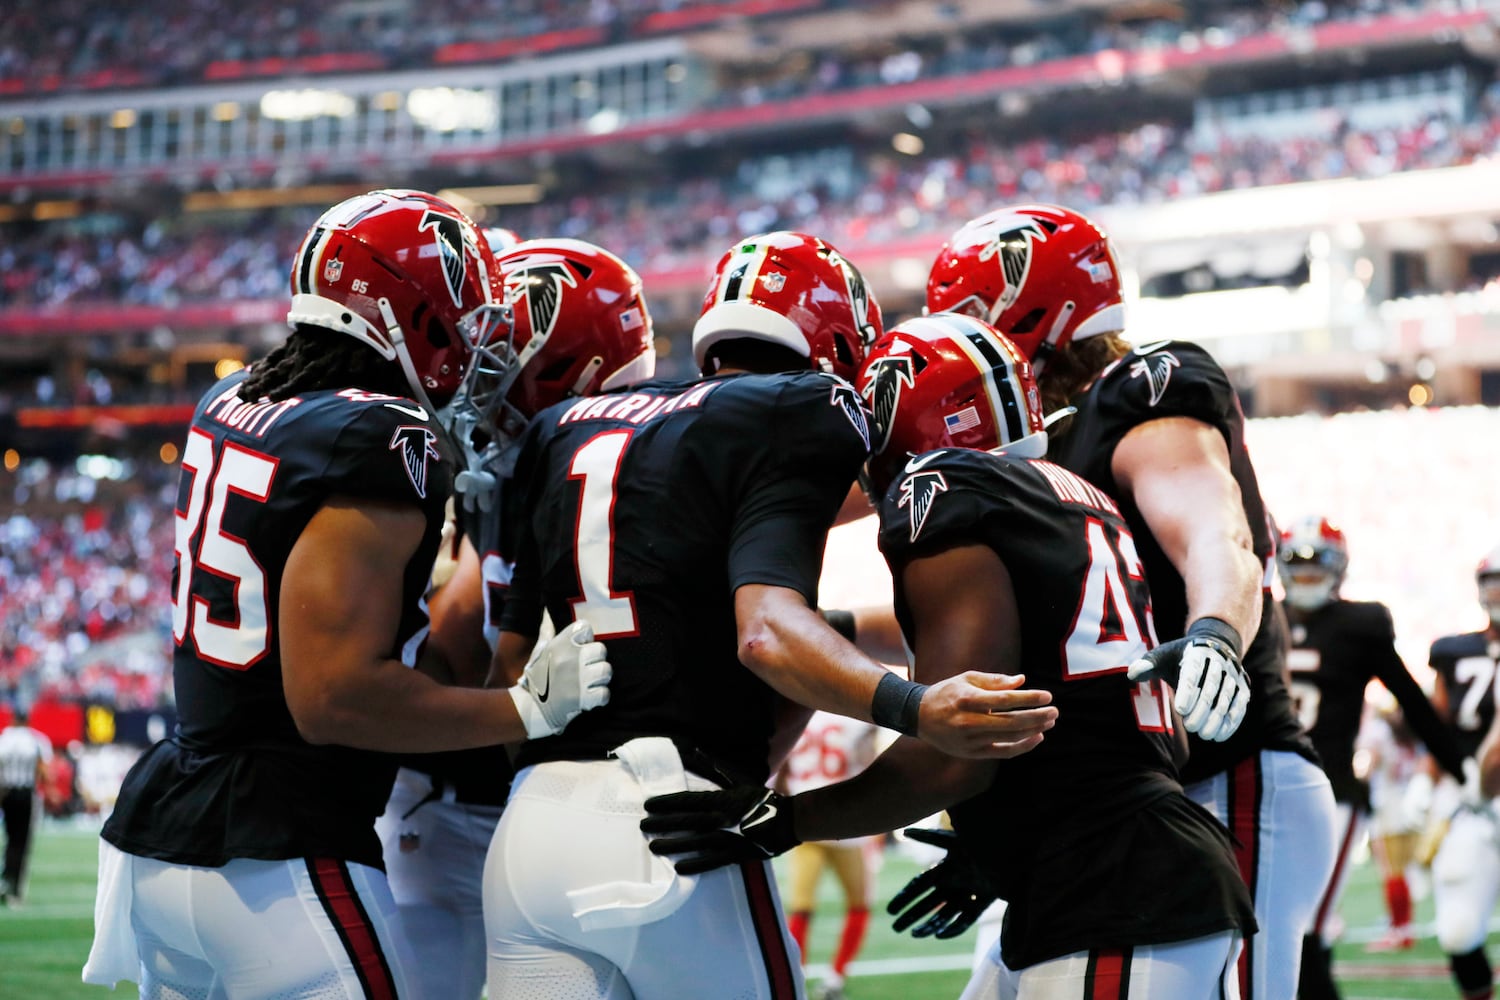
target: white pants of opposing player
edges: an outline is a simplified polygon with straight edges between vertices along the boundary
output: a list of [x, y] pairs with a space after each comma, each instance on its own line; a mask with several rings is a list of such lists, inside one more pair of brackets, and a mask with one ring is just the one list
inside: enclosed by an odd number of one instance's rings
[[732, 997], [738, 1000], [803, 1000], [805, 995], [798, 954], [787, 928], [769, 863], [760, 862], [725, 868], [690, 878], [677, 876], [666, 860], [651, 855], [639, 826], [646, 796], [674, 790], [708, 790], [717, 786], [684, 770], [669, 740], [655, 738], [631, 741], [616, 752], [632, 761], [552, 762], [525, 768], [518, 774], [491, 848], [485, 874], [485, 919], [489, 942], [489, 996], [517, 1000], [671, 1000], [690, 997]]
[[484, 861], [502, 810], [497, 806], [472, 805], [454, 801], [451, 790], [443, 797], [424, 802], [432, 793], [432, 779], [422, 772], [403, 768], [398, 773], [385, 813], [377, 820], [376, 829], [381, 840], [389, 885], [416, 962], [413, 973], [425, 995], [436, 1000], [479, 1000], [486, 980], [486, 947], [482, 905]]
[[1123, 949], [1098, 949], [1056, 958], [1014, 971], [1003, 963], [997, 939], [959, 1000], [1239, 1000], [1237, 964], [1241, 943], [1238, 933], [1227, 931], [1216, 935], [1180, 942]]
[[[1459, 808], [1451, 804], [1452, 797], [1444, 796], [1443, 809], [1456, 809], [1432, 864], [1434, 914], [1438, 942], [1444, 952], [1451, 955], [1465, 955], [1486, 943], [1491, 915], [1500, 896], [1500, 830], [1492, 813]], [[1435, 800], [1434, 811], [1441, 804]]]
[[265, 861], [236, 859], [219, 868], [178, 865], [127, 854], [101, 840], [94, 943], [83, 974], [84, 981], [112, 986], [121, 979], [138, 981], [142, 1000], [281, 1000], [406, 1000], [422, 995], [410, 977], [412, 962], [383, 873], [376, 869], [330, 860]]
[[1240, 991], [1245, 1000], [1289, 1000], [1296, 996], [1303, 937], [1311, 931], [1320, 902], [1332, 876], [1336, 854], [1336, 805], [1328, 779], [1319, 767], [1295, 753], [1264, 751], [1246, 758], [1229, 771], [1184, 787], [1187, 794], [1223, 822], [1234, 837], [1240, 869], [1253, 898], [1259, 933], [1246, 942], [1240, 958]]

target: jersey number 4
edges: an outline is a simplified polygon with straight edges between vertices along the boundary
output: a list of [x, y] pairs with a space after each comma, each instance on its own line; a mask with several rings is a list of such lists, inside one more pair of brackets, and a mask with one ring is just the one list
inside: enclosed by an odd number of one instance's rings
[[615, 535], [613, 517], [617, 482], [626, 447], [631, 439], [631, 431], [609, 431], [593, 437], [575, 452], [569, 470], [569, 478], [581, 480], [578, 517], [575, 531], [574, 556], [582, 597], [571, 601], [575, 620], [586, 620], [591, 624], [597, 641], [639, 635], [633, 593], [612, 590]]
[[[1120, 529], [1117, 540], [1112, 543], [1105, 522], [1090, 518], [1086, 532], [1090, 563], [1070, 632], [1062, 646], [1063, 675], [1067, 681], [1126, 671], [1132, 661], [1157, 643], [1149, 604], [1136, 611], [1127, 580], [1144, 581], [1144, 571], [1130, 532]], [[1164, 685], [1158, 679], [1134, 684], [1132, 701], [1140, 730], [1172, 732], [1172, 712]]]
[[[277, 467], [274, 459], [227, 442], [216, 461], [212, 437], [194, 429], [189, 435], [182, 462], [183, 471], [190, 476], [187, 512], [175, 511], [177, 580], [173, 603], [173, 633], [179, 647], [191, 636], [201, 660], [241, 671], [258, 662], [269, 649], [269, 613], [265, 573], [243, 540], [224, 531], [223, 518], [230, 493], [263, 503], [267, 500]], [[191, 592], [196, 574], [208, 573], [229, 584], [237, 610], [233, 620], [214, 620], [207, 601]]]

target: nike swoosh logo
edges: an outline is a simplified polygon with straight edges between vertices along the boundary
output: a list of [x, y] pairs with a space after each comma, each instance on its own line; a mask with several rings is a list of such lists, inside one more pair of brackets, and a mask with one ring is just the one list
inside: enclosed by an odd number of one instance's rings
[[413, 417], [419, 420], [425, 421], [429, 419], [427, 412], [424, 408], [419, 405], [414, 408], [395, 403], [387, 402], [382, 405]]
[[1135, 347], [1133, 353], [1142, 357], [1147, 356], [1154, 352], [1167, 346], [1172, 342], [1170, 339], [1165, 339]]
[[547, 686], [539, 690], [536, 696], [539, 702], [544, 703], [547, 701], [550, 689], [550, 669], [546, 675]]
[[913, 473], [919, 471], [929, 463], [945, 453], [945, 449], [940, 449], [929, 453], [918, 458], [911, 459], [906, 465], [904, 471], [907, 473]]

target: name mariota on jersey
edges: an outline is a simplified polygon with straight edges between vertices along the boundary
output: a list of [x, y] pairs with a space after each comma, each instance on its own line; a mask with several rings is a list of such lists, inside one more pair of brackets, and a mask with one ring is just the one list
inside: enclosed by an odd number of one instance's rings
[[1058, 497], [1063, 502], [1080, 504], [1119, 516], [1119, 511], [1113, 500], [1093, 485], [1070, 471], [1046, 461], [1038, 460], [1032, 463], [1033, 467], [1043, 475]]
[[282, 415], [302, 402], [300, 398], [294, 397], [279, 401], [261, 400], [253, 402], [243, 402], [238, 395], [238, 384], [228, 388], [211, 402], [204, 410], [204, 418], [212, 418], [229, 427], [260, 437], [264, 436]]
[[650, 419], [691, 408], [698, 408], [710, 393], [724, 383], [710, 381], [699, 384], [684, 392], [665, 396], [646, 393], [631, 393], [624, 396], [612, 395], [581, 399], [570, 407], [557, 421], [561, 425], [586, 420], [627, 420], [634, 424], [640, 424]]

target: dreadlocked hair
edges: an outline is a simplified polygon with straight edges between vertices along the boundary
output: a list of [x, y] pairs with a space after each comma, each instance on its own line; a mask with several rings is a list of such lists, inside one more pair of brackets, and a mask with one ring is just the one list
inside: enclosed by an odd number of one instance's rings
[[247, 401], [262, 398], [278, 401], [306, 392], [329, 389], [354, 388], [396, 396], [410, 396], [411, 390], [399, 365], [382, 357], [371, 347], [345, 334], [312, 326], [298, 325], [284, 341], [253, 366], [238, 391], [239, 398]]
[[[1072, 342], [1048, 357], [1038, 384], [1044, 414], [1050, 414], [1069, 405], [1071, 399], [1085, 388], [1108, 365], [1131, 350], [1130, 344], [1117, 333], [1108, 333]], [[1066, 434], [1072, 418], [1064, 418], [1049, 428], [1049, 434], [1054, 440]]]

